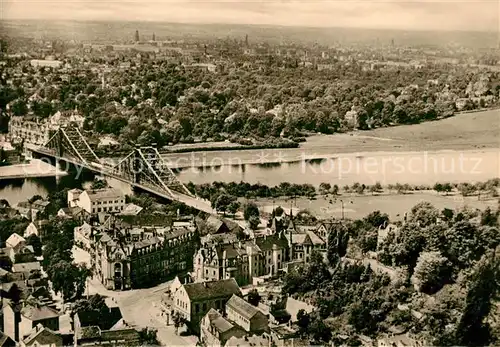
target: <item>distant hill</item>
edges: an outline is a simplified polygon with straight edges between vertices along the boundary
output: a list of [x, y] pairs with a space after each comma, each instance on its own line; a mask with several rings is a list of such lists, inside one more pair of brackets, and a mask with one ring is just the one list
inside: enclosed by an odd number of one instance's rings
[[311, 43], [330, 45], [337, 43], [382, 44], [388, 44], [393, 40], [397, 45], [418, 46], [440, 46], [448, 44], [456, 44], [462, 46], [476, 48], [488, 48], [497, 47], [498, 43], [497, 34], [492, 32], [448, 32], [381, 30], [345, 28], [316, 28], [250, 25], [212, 24], [191, 24], [148, 22], [129, 22], [111, 21], [107, 22], [91, 21], [24, 21], [4, 20], [0, 25], [0, 32], [2, 36], [44, 39], [56, 39], [84, 41], [96, 43], [101, 43], [132, 40], [137, 29], [140, 34], [141, 40], [150, 40], [154, 32], [158, 41], [173, 39], [191, 38], [200, 39], [224, 39], [229, 38], [243, 40], [247, 33], [251, 42], [288, 43], [292, 42]]

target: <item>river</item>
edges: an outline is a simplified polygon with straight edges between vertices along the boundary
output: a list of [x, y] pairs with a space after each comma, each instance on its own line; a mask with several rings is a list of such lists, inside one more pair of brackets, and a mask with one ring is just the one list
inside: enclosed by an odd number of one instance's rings
[[[250, 162], [254, 164], [229, 164], [201, 167], [196, 165], [173, 170], [182, 182], [187, 183], [191, 181], [198, 184], [216, 181], [260, 183], [272, 186], [285, 182], [318, 185], [323, 182], [343, 186], [357, 182], [369, 185], [379, 181], [382, 185], [401, 183], [407, 183], [417, 185], [431, 185], [437, 182], [472, 182], [483, 181], [500, 176], [500, 153], [498, 149], [485, 149], [485, 150], [413, 152], [373, 152], [340, 154], [321, 159], [302, 159], [278, 158], [280, 150], [267, 150], [263, 152], [266, 156]], [[6, 199], [12, 204], [26, 200], [36, 194], [44, 196], [59, 189], [87, 187], [95, 175], [91, 173], [86, 173], [77, 179], [73, 174], [56, 178], [0, 180], [0, 198]], [[108, 180], [111, 185], [130, 195], [131, 191], [130, 186], [115, 180]], [[283, 162], [268, 163], [267, 161], [283, 160]], [[234, 151], [234, 155], [243, 151]], [[225, 154], [230, 156], [231, 152]]]

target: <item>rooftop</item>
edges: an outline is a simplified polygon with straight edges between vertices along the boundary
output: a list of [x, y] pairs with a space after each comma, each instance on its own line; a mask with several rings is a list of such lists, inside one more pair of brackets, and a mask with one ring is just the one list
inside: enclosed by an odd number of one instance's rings
[[0, 346], [11, 346], [15, 345], [15, 343], [10, 337], [6, 335], [1, 331], [0, 332]]
[[208, 313], [207, 314], [211, 324], [214, 327], [220, 332], [223, 333], [233, 328], [234, 326], [232, 323], [227, 320], [218, 312], [212, 308], [208, 311]]
[[57, 346], [62, 345], [62, 338], [58, 334], [39, 323], [30, 333], [23, 341], [23, 345], [28, 345], [35, 340], [38, 343], [35, 345], [42, 345], [40, 346], [48, 345], [52, 346], [53, 344]]
[[18, 246], [20, 243], [25, 242], [26, 242], [25, 238], [16, 233], [14, 233], [8, 237], [6, 241], [6, 245], [13, 248]]
[[223, 297], [230, 296], [234, 294], [241, 295], [241, 291], [234, 278], [229, 279], [214, 281], [199, 283], [192, 283], [183, 285], [189, 297], [192, 301], [205, 300], [205, 299]]
[[81, 311], [76, 314], [80, 322], [80, 326], [83, 327], [97, 326], [103, 330], [109, 330], [114, 326], [122, 319], [122, 315], [121, 311], [119, 307], [111, 307], [107, 313], [108, 314], [101, 315], [101, 313], [97, 311]]
[[12, 271], [17, 273], [22, 272], [28, 272], [28, 273], [32, 271], [40, 271], [41, 269], [40, 263], [37, 261], [35, 262], [17, 263], [13, 264], [12, 269]]
[[37, 321], [59, 317], [60, 315], [56, 310], [47, 306], [37, 306], [32, 305], [24, 307], [21, 311], [21, 314], [32, 321]]
[[233, 295], [229, 300], [226, 305], [226, 306], [231, 308], [238, 312], [240, 315], [249, 320], [253, 317], [258, 313], [260, 312], [257, 308], [240, 297], [236, 295]]
[[86, 191], [91, 201], [92, 200], [104, 200], [124, 198], [124, 194], [122, 194], [122, 192], [117, 189], [111, 189], [105, 188], [107, 189], [91, 190]]

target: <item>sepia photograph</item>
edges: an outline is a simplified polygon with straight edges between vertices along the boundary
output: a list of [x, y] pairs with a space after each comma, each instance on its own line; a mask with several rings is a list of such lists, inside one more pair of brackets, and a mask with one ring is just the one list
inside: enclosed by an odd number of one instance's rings
[[500, 346], [500, 0], [0, 0], [0, 347], [126, 346], [267, 347], [336, 346], [359, 347]]

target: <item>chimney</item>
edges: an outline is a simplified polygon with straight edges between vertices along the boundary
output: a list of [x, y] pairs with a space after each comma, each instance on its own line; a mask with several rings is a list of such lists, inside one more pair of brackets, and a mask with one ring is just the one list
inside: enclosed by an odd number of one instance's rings
[[238, 245], [241, 250], [242, 247], [242, 243], [243, 242], [239, 241]]

